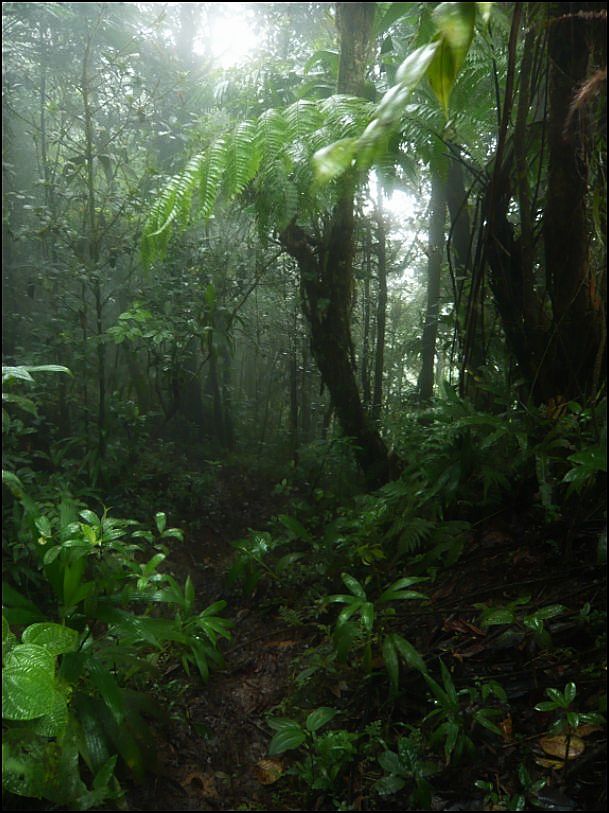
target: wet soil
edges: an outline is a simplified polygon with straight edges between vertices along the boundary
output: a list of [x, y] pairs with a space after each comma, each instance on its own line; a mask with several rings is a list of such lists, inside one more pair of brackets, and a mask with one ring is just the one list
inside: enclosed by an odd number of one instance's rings
[[245, 599], [240, 588], [229, 589], [225, 579], [235, 551], [230, 543], [246, 535], [249, 529], [263, 530], [272, 516], [281, 511], [282, 499], [273, 495], [271, 486], [238, 471], [225, 469], [221, 472], [209, 509], [193, 534], [188, 534], [185, 544], [174, 549], [167, 561], [168, 568], [181, 582], [189, 573], [194, 583], [199, 604], [204, 607], [220, 599], [226, 599], [229, 605], [224, 614], [233, 618], [232, 640], [222, 647], [226, 667], [213, 673], [205, 686], [196, 674], [187, 679], [178, 663], [171, 665], [164, 676], [164, 682], [176, 690], [169, 723], [155, 727], [158, 769], [148, 785], [129, 788], [128, 801], [130, 810], [254, 810], [278, 809], [274, 789], [266, 783], [265, 762], [269, 740], [269, 729], [265, 725], [265, 715], [290, 692], [296, 658], [306, 649], [315, 633], [301, 626], [292, 628], [278, 615], [276, 603], [266, 602], [260, 594]]
[[[424, 608], [399, 608], [399, 632], [413, 643], [436, 675], [440, 659], [449, 666], [457, 690], [496, 679], [508, 695], [503, 714], [494, 718], [503, 736], [476, 730], [477, 757], [454, 769], [438, 760], [438, 773], [433, 780], [432, 810], [460, 810], [507, 809], [499, 803], [489, 805], [475, 789], [476, 780], [489, 781], [504, 798], [522, 791], [518, 774], [524, 764], [532, 779], [547, 780], [532, 809], [563, 810], [596, 810], [604, 797], [606, 738], [600, 727], [582, 735], [584, 752], [566, 766], [543, 751], [543, 743], [554, 717], [533, 707], [547, 698], [544, 689], [576, 681], [581, 711], [597, 708], [604, 689], [597, 670], [586, 674], [585, 664], [599, 662], [598, 625], [582, 623], [579, 613], [587, 603], [594, 615], [605, 608], [606, 579], [594, 562], [593, 534], [575, 540], [570, 562], [556, 552], [554, 541], [542, 538], [540, 528], [525, 514], [517, 516], [500, 515], [478, 523], [463, 555], [453, 567], [440, 571], [429, 592], [431, 603]], [[226, 613], [234, 619], [233, 639], [224, 647], [225, 669], [214, 672], [206, 686], [194, 675], [187, 679], [179, 666], [168, 664], [164, 690], [170, 706], [170, 722], [155, 727], [158, 768], [147, 785], [129, 788], [128, 801], [130, 810], [335, 810], [323, 794], [307, 798], [287, 777], [275, 785], [272, 764], [267, 755], [271, 734], [265, 716], [293, 692], [298, 660], [306, 649], [319, 643], [315, 625], [290, 626], [279, 611], [280, 601], [263, 592], [246, 600], [239, 589], [227, 590], [225, 575], [234, 552], [230, 542], [244, 535], [248, 528], [263, 530], [271, 517], [285, 508], [270, 486], [235, 471], [221, 472], [215, 506], [184, 546], [176, 548], [168, 565], [179, 579], [190, 573], [202, 607], [224, 597], [229, 603]], [[405, 671], [399, 699], [388, 705], [385, 673], [379, 663], [378, 678], [365, 682], [355, 670], [346, 669], [340, 684], [349, 700], [328, 699], [328, 705], [343, 703], [351, 730], [363, 730], [367, 723], [387, 713], [396, 724], [421, 721], [428, 701], [425, 684], [416, 670]], [[525, 596], [529, 614], [554, 604], [567, 608], [545, 623], [552, 645], [541, 647], [532, 629], [521, 624], [480, 626], [480, 605], [503, 607]], [[374, 756], [365, 766], [356, 760], [347, 781], [354, 810], [409, 810], [400, 794], [385, 801], [371, 792], [371, 770], [381, 776]]]

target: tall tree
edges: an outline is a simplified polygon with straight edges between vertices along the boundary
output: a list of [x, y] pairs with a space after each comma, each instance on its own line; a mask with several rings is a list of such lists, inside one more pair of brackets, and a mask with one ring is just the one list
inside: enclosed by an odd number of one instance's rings
[[[319, 237], [309, 234], [294, 221], [281, 232], [280, 238], [283, 246], [299, 265], [305, 313], [310, 324], [312, 350], [344, 433], [355, 440], [358, 458], [369, 485], [379, 485], [390, 477], [387, 448], [365, 411], [359, 393], [354, 365], [354, 356], [351, 332], [351, 310], [353, 290], [354, 220], [354, 192], [356, 177], [352, 171], [341, 178], [338, 198], [327, 226]], [[337, 92], [362, 96], [371, 43], [375, 6], [371, 3], [336, 3], [336, 20], [340, 38], [340, 56]]]
[[430, 223], [429, 230], [427, 272], [427, 303], [422, 338], [422, 361], [418, 384], [420, 401], [427, 401], [433, 396], [434, 377], [440, 296], [442, 263], [444, 255], [446, 208], [446, 181], [442, 176], [440, 168], [432, 164], [431, 173]]

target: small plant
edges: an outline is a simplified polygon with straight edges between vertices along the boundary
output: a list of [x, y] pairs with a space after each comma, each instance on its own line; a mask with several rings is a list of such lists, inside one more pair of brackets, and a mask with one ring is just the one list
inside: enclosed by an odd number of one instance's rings
[[266, 576], [275, 582], [279, 581], [280, 576], [286, 573], [287, 569], [305, 554], [298, 552], [287, 553], [272, 564], [269, 562], [270, 554], [282, 546], [288, 543], [288, 539], [272, 535], [268, 532], [254, 531], [250, 529], [249, 537], [232, 543], [237, 552], [234, 562], [228, 573], [228, 583], [232, 584], [238, 581], [242, 582], [243, 590], [246, 595], [253, 595], [261, 579]]
[[542, 712], [556, 712], [556, 719], [549, 730], [553, 733], [565, 733], [569, 735], [576, 733], [579, 726], [583, 724], [604, 724], [605, 720], [600, 714], [593, 712], [578, 712], [573, 707], [573, 703], [577, 695], [576, 683], [571, 682], [566, 684], [562, 692], [555, 688], [546, 688], [546, 694], [549, 700], [540, 702], [535, 706], [535, 710]]
[[[3, 699], [2, 710], [5, 733], [3, 740], [3, 790], [19, 795], [36, 798], [43, 798], [76, 810], [86, 810], [121, 796], [122, 792], [114, 774], [117, 756], [108, 754], [99, 746], [96, 752], [91, 748], [93, 732], [81, 729], [71, 699], [75, 687], [57, 667], [57, 658], [71, 654], [75, 658], [81, 642], [79, 633], [75, 630], [53, 622], [42, 622], [28, 626], [23, 632], [19, 644], [3, 614], [2, 628], [3, 662], [2, 693]], [[80, 774], [79, 755], [94, 776], [89, 789]]]
[[424, 718], [423, 723], [434, 720], [435, 726], [429, 742], [434, 746], [442, 743], [446, 764], [459, 761], [465, 754], [473, 752], [475, 747], [470, 734], [475, 725], [479, 725], [500, 736], [501, 731], [491, 718], [502, 716], [502, 709], [489, 707], [485, 705], [492, 694], [502, 703], [507, 702], [507, 697], [502, 687], [495, 681], [491, 681], [479, 687], [468, 687], [457, 691], [448, 669], [444, 663], [440, 661], [442, 680], [442, 687], [427, 673], [423, 675], [433, 695], [436, 708]]
[[374, 788], [379, 795], [384, 796], [393, 795], [408, 786], [413, 787], [410, 796], [410, 803], [417, 809], [431, 809], [431, 798], [432, 788], [427, 779], [439, 771], [438, 766], [425, 758], [421, 733], [413, 727], [410, 734], [398, 738], [397, 745], [397, 751], [385, 750], [378, 758], [378, 762], [386, 774], [374, 784]]
[[518, 768], [518, 778], [521, 791], [512, 795], [498, 791], [491, 781], [478, 780], [474, 783], [475, 787], [485, 792], [484, 803], [490, 807], [486, 809], [517, 811], [526, 810], [527, 795], [535, 805], [535, 796], [545, 787], [548, 779], [542, 778], [535, 781], [531, 778], [525, 766], [521, 764]]
[[517, 613], [518, 608], [530, 602], [530, 596], [523, 596], [503, 606], [487, 606], [483, 604], [475, 604], [474, 606], [481, 610], [480, 623], [483, 628], [495, 625], [508, 625], [517, 624], [532, 632], [535, 640], [539, 647], [546, 648], [551, 646], [552, 641], [549, 633], [545, 627], [545, 622], [567, 612], [567, 608], [560, 604], [548, 605], [518, 618]]
[[[374, 634], [376, 619], [381, 618], [380, 626], [395, 614], [395, 610], [389, 605], [395, 601], [428, 599], [423, 593], [409, 589], [413, 585], [428, 580], [424, 577], [403, 577], [394, 582], [381, 593], [375, 601], [370, 600], [363, 585], [350, 574], [343, 573], [341, 578], [350, 593], [327, 596], [325, 600], [331, 603], [341, 603], [347, 605], [341, 610], [336, 623], [334, 637], [336, 649], [340, 657], [344, 657], [352, 646], [363, 637], [364, 652], [363, 657], [364, 668], [367, 673], [371, 672], [372, 660], [372, 646], [379, 636]], [[393, 689], [397, 689], [398, 677], [398, 654], [409, 665], [421, 670], [425, 668], [421, 657], [414, 647], [397, 633], [389, 633], [384, 639], [382, 646], [383, 655]], [[358, 627], [350, 620], [355, 617], [360, 618]]]
[[356, 743], [360, 735], [341, 729], [331, 730], [321, 734], [317, 733], [337, 715], [337, 710], [327, 707], [321, 707], [309, 713], [303, 725], [294, 720], [278, 718], [268, 720], [269, 726], [276, 732], [271, 741], [269, 748], [269, 756], [277, 756], [289, 750], [301, 748], [305, 750], [306, 756], [290, 768], [289, 773], [298, 777], [312, 790], [331, 791], [335, 790], [340, 779], [341, 774], [357, 753]]

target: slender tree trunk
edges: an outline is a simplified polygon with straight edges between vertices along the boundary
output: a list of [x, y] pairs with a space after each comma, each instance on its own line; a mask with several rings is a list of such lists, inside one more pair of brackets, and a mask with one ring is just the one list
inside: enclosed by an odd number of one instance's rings
[[90, 62], [93, 42], [89, 37], [83, 60], [82, 83], [81, 91], [83, 102], [83, 115], [85, 135], [85, 152], [87, 187], [87, 252], [88, 270], [93, 279], [93, 290], [95, 306], [95, 324], [97, 343], [98, 414], [97, 419], [98, 441], [98, 454], [100, 459], [104, 459], [106, 446], [106, 368], [105, 345], [103, 341], [103, 306], [99, 264], [100, 252], [95, 195], [94, 141], [93, 134], [93, 114], [91, 105], [90, 74]]
[[300, 388], [301, 396], [301, 442], [308, 443], [311, 439], [311, 400], [310, 383], [309, 360], [307, 342], [306, 339], [302, 341], [302, 363], [301, 384]]
[[290, 400], [289, 423], [289, 442], [292, 459], [297, 460], [298, 438], [298, 382], [296, 350], [294, 346], [289, 358], [289, 380]]
[[232, 409], [232, 359], [228, 347], [225, 346], [222, 355], [222, 394], [223, 416], [224, 437], [226, 448], [231, 451], [235, 449], [235, 436]]
[[363, 402], [366, 409], [370, 408], [371, 400], [370, 373], [369, 367], [370, 363], [370, 288], [371, 266], [371, 255], [370, 234], [368, 230], [366, 232], [365, 255], [365, 268], [364, 285], [362, 301], [363, 312], [362, 316], [363, 322], [363, 328], [361, 362], [361, 373]]
[[386, 324], [387, 290], [386, 245], [386, 237], [382, 206], [382, 193], [380, 189], [377, 204], [377, 266], [378, 288], [375, 359], [373, 398], [372, 405], [372, 417], [377, 423], [380, 418], [383, 394], [383, 380]]
[[430, 209], [430, 221], [428, 247], [427, 286], [427, 304], [422, 339], [422, 364], [418, 382], [419, 398], [423, 402], [431, 399], [433, 395], [436, 348], [441, 280], [441, 270], [444, 251], [444, 236], [446, 205], [446, 185], [439, 172], [432, 167], [431, 180], [432, 185]]

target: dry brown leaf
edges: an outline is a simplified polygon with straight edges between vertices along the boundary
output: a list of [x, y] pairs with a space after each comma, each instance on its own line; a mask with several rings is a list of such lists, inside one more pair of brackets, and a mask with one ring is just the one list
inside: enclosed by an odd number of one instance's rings
[[511, 715], [509, 715], [499, 723], [499, 727], [502, 733], [502, 736], [505, 742], [512, 742], [513, 727]]
[[590, 734], [605, 730], [601, 726], [590, 724], [583, 724], [577, 727], [576, 732], [577, 736], [581, 737], [585, 737], [590, 735]]
[[216, 787], [213, 773], [202, 773], [198, 771], [192, 771], [181, 782], [182, 787], [189, 793], [193, 793], [213, 799], [218, 799], [218, 794]]
[[259, 783], [265, 785], [269, 785], [275, 783], [281, 776], [283, 772], [283, 765], [282, 760], [266, 758], [258, 761], [255, 768], [256, 777]]
[[556, 770], [560, 770], [564, 768], [565, 763], [560, 760], [553, 760], [540, 757], [535, 757], [535, 762], [538, 766], [546, 768], [550, 768]]
[[282, 640], [278, 641], [268, 641], [263, 644], [262, 648], [286, 649], [296, 645], [299, 642], [295, 640]]
[[564, 735], [558, 735], [554, 736], [542, 737], [539, 742], [544, 752], [552, 756], [562, 759], [575, 759], [581, 755], [585, 750], [585, 744], [581, 737], [574, 735], [570, 736]]

